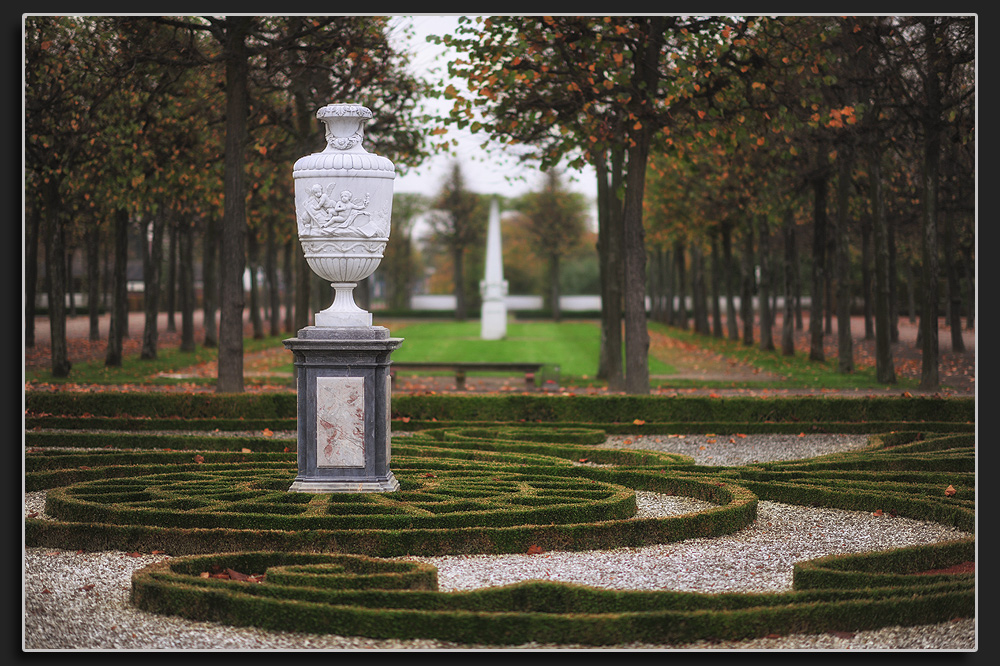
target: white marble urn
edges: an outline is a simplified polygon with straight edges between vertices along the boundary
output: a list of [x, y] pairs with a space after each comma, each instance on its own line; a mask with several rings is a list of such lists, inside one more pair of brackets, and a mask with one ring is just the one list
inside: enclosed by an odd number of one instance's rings
[[315, 314], [315, 325], [319, 327], [371, 327], [372, 314], [357, 306], [352, 293], [357, 283], [372, 274], [380, 263], [389, 237], [395, 167], [390, 160], [368, 152], [363, 146], [365, 122], [373, 116], [369, 108], [354, 104], [330, 104], [319, 109], [316, 115], [325, 125], [326, 146], [324, 150], [301, 158], [294, 163], [295, 202], [298, 234], [307, 263], [316, 274], [330, 282], [335, 292], [332, 306]]

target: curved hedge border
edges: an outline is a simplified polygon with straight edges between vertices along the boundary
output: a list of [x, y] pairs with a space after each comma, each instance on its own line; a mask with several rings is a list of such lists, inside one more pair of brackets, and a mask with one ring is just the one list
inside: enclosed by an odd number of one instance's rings
[[[30, 488], [50, 487], [46, 511], [58, 521], [25, 520], [26, 540], [33, 544], [91, 549], [162, 550], [176, 554], [255, 549], [340, 551], [374, 555], [525, 552], [530, 546], [574, 550], [655, 543], [731, 533], [749, 524], [756, 516], [756, 499], [747, 490], [698, 474], [674, 478], [663, 473], [672, 465], [691, 462], [679, 455], [591, 448], [604, 437], [592, 430], [479, 431], [481, 447], [472, 446], [475, 432], [445, 429], [400, 439], [393, 452], [393, 469], [402, 486], [399, 493], [309, 495], [287, 493], [296, 471], [294, 454], [169, 451], [162, 452], [111, 450], [83, 452], [46, 449], [26, 454], [26, 485]], [[661, 519], [634, 519], [634, 489], [696, 496], [720, 505], [702, 512]], [[520, 442], [519, 434], [531, 435], [536, 442]], [[582, 458], [607, 467], [581, 465]], [[135, 436], [146, 443], [149, 435]]]
[[[27, 486], [50, 489], [49, 509], [58, 520], [25, 519], [25, 545], [84, 549], [163, 550], [179, 557], [135, 575], [132, 600], [147, 610], [267, 628], [402, 638], [422, 636], [463, 642], [505, 644], [533, 641], [590, 644], [691, 641], [704, 638], [735, 639], [774, 633], [813, 632], [938, 622], [975, 613], [975, 576], [914, 576], [920, 563], [942, 568], [974, 558], [975, 539], [872, 554], [832, 557], [796, 565], [796, 591], [778, 595], [706, 595], [666, 592], [612, 592], [559, 584], [533, 582], [466, 593], [443, 593], [424, 589], [349, 589], [349, 572], [321, 571], [331, 560], [308, 561], [321, 569], [295, 569], [298, 583], [278, 583], [280, 574], [261, 585], [195, 577], [190, 572], [206, 563], [237, 569], [260, 561], [262, 568], [302, 565], [296, 558], [345, 553], [371, 557], [465, 553], [527, 552], [529, 548], [576, 550], [634, 546], [730, 533], [754, 521], [758, 499], [890, 513], [946, 523], [973, 532], [975, 525], [975, 437], [913, 430], [873, 437], [870, 449], [805, 460], [724, 468], [698, 466], [682, 455], [592, 448], [604, 435], [589, 428], [560, 429], [527, 424], [514, 428], [483, 427], [441, 428], [395, 440], [393, 468], [415, 510], [429, 511], [434, 502], [460, 509], [458, 495], [484, 491], [470, 476], [486, 479], [487, 496], [510, 482], [553, 492], [572, 506], [542, 506], [566, 518], [546, 524], [476, 524], [468, 510], [464, 525], [427, 526], [391, 524], [401, 513], [374, 513], [379, 496], [322, 496], [318, 506], [367, 517], [364, 526], [306, 527], [274, 507], [302, 507], [285, 490], [296, 473], [293, 452], [201, 451], [198, 445], [226, 437], [172, 438], [170, 442], [184, 450], [59, 451], [59, 433], [45, 433], [45, 447], [25, 454]], [[239, 530], [189, 520], [217, 497], [180, 493], [171, 498], [143, 496], [152, 481], [196, 488], [211, 485], [249, 519]], [[630, 519], [633, 489], [689, 495], [717, 503], [711, 510], [661, 519]], [[606, 514], [594, 513], [590, 486], [610, 502]], [[139, 433], [133, 439], [147, 449], [160, 439]], [[260, 486], [244, 497], [233, 495], [238, 484]], [[313, 582], [323, 576], [338, 581], [317, 591]], [[501, 506], [480, 513], [497, 517], [511, 510]], [[131, 436], [120, 435], [113, 446], [127, 447]], [[131, 491], [133, 507], [119, 502]], [[480, 509], [495, 500], [476, 498]], [[259, 520], [265, 516], [273, 523], [265, 530]], [[450, 482], [429, 492], [438, 479]]]
[[[930, 624], [975, 613], [975, 590], [968, 576], [897, 576], [888, 581], [870, 574], [886, 557], [879, 553], [842, 558], [839, 577], [826, 581], [814, 577], [803, 589], [781, 594], [708, 594], [662, 591], [611, 591], [570, 584], [534, 581], [472, 591], [443, 593], [432, 589], [406, 589], [403, 579], [371, 590], [371, 575], [356, 575], [356, 585], [343, 573], [342, 556], [259, 552], [176, 558], [135, 572], [130, 602], [151, 612], [269, 630], [366, 636], [376, 638], [431, 638], [470, 644], [516, 644], [532, 642], [602, 645], [633, 643], [684, 643], [702, 639], [737, 640], [766, 635], [866, 629], [897, 624]], [[211, 579], [198, 573], [214, 568], [232, 568], [265, 572], [262, 584]], [[967, 556], [972, 546], [969, 540], [941, 546], [938, 562]], [[308, 565], [308, 572], [290, 579], [280, 573]], [[323, 572], [329, 566], [338, 584], [330, 586]], [[913, 548], [892, 552], [895, 559], [905, 559]], [[379, 570], [379, 564], [369, 562], [363, 571]]]

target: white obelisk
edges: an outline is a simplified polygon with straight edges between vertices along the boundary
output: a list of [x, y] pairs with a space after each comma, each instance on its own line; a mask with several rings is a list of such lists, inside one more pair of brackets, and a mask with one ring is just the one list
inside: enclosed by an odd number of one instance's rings
[[484, 280], [479, 284], [483, 301], [481, 311], [481, 338], [489, 340], [503, 339], [506, 335], [507, 319], [507, 310], [505, 300], [508, 290], [508, 283], [503, 277], [502, 252], [499, 209], [498, 200], [493, 198], [491, 205], [488, 229]]

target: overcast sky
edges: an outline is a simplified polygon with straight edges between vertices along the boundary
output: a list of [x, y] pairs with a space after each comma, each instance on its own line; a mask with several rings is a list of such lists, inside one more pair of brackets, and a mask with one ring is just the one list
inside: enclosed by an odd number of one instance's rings
[[[542, 177], [536, 166], [524, 166], [517, 162], [515, 149], [501, 146], [484, 150], [480, 147], [486, 137], [451, 127], [446, 137], [458, 139], [460, 146], [459, 160], [468, 189], [483, 194], [498, 194], [509, 197], [515, 197], [529, 191], [541, 189]], [[442, 35], [455, 32], [458, 24], [458, 15], [416, 15], [397, 19], [412, 21], [414, 37], [408, 49], [413, 55], [412, 62], [415, 74], [432, 81], [443, 80], [447, 77], [447, 53], [443, 48], [425, 41], [428, 34]], [[413, 192], [433, 195], [439, 192], [452, 162], [452, 157], [435, 157], [414, 169], [409, 169], [405, 176], [397, 175], [394, 185], [394, 192]], [[596, 182], [591, 168], [583, 171], [566, 171], [567, 186], [585, 195], [592, 201], [596, 198]], [[455, 84], [464, 91], [464, 85]], [[446, 110], [451, 104], [444, 104]]]

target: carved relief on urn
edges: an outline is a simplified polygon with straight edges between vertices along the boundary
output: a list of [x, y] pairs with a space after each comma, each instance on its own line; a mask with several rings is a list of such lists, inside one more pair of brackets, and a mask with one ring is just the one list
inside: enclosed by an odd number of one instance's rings
[[326, 147], [323, 151], [300, 158], [293, 167], [298, 234], [307, 263], [316, 274], [330, 282], [336, 294], [332, 306], [315, 314], [315, 326], [336, 327], [371, 326], [371, 314], [354, 304], [353, 290], [357, 283], [372, 274], [381, 262], [390, 231], [394, 168], [390, 160], [368, 152], [363, 146], [365, 122], [373, 116], [368, 108], [354, 104], [330, 104], [319, 109], [316, 115], [325, 125]]

